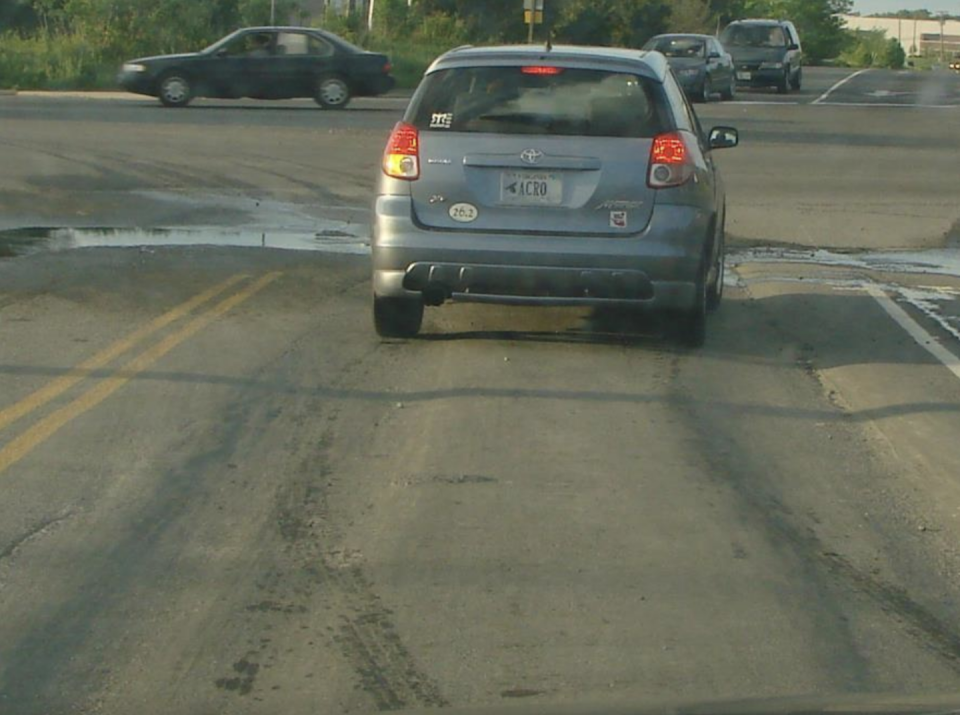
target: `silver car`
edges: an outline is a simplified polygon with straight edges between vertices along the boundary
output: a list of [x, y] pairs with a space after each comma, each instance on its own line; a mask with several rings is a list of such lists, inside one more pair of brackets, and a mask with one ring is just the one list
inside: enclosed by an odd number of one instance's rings
[[738, 145], [737, 130], [718, 126], [706, 136], [661, 53], [588, 47], [508, 46], [454, 49], [433, 62], [386, 147], [376, 199], [373, 244], [373, 311], [376, 330], [383, 337], [413, 337], [420, 330], [425, 305], [438, 306], [449, 300], [505, 304], [652, 307], [668, 315], [667, 327], [688, 345], [699, 346], [705, 340], [706, 312], [719, 304], [723, 290], [725, 194], [711, 154], [714, 149]]

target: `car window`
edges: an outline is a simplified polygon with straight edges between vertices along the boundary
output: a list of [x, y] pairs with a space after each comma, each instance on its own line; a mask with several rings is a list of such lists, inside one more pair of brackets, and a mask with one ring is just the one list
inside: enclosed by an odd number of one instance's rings
[[449, 69], [436, 72], [427, 77], [408, 111], [408, 120], [422, 130], [509, 134], [575, 135], [625, 137], [653, 137], [664, 129], [664, 106], [652, 82], [633, 74], [553, 67], [529, 68], [511, 66]]
[[659, 52], [670, 58], [700, 58], [705, 56], [705, 44], [703, 40], [696, 38], [666, 37], [664, 38], [659, 38], [648, 44], [647, 49], [651, 49]]
[[276, 54], [287, 56], [328, 56], [333, 54], [333, 48], [331, 44], [315, 36], [304, 33], [288, 32], [278, 34]]
[[226, 43], [220, 49], [221, 53], [234, 57], [250, 57], [269, 56], [272, 52], [274, 34], [267, 32], [256, 32], [242, 35]]
[[279, 33], [277, 40], [276, 52], [278, 55], [293, 56], [301, 56], [309, 54], [308, 37], [302, 33]]
[[672, 74], [668, 74], [663, 86], [669, 102], [674, 111], [673, 112], [676, 128], [695, 132], [697, 126], [691, 109], [684, 93], [677, 83]]
[[750, 47], [785, 47], [787, 43], [783, 28], [775, 25], [731, 25], [726, 28], [721, 37], [724, 44], [729, 46]]
[[312, 56], [317, 56], [326, 57], [334, 54], [334, 48], [332, 44], [318, 36], [310, 35], [308, 38], [308, 54]]

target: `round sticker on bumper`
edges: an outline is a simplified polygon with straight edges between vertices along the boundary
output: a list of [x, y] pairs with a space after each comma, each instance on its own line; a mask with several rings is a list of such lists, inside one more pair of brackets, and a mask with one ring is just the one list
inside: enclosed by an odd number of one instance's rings
[[469, 223], [475, 221], [478, 216], [478, 209], [474, 205], [467, 203], [458, 203], [451, 206], [449, 210], [449, 214], [452, 219], [461, 223]]

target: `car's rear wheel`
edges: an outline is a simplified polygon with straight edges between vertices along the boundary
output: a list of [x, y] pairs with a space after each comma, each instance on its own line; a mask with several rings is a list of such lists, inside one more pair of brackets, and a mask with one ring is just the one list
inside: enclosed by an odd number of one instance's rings
[[721, 244], [713, 269], [714, 277], [707, 288], [706, 301], [706, 306], [708, 311], [716, 311], [720, 306], [722, 300], [724, 288], [725, 272], [725, 253], [724, 248]]
[[417, 298], [387, 298], [375, 296], [373, 302], [373, 312], [374, 324], [377, 334], [386, 338], [408, 338], [415, 337], [421, 328], [424, 311], [424, 304], [422, 300]]
[[351, 97], [351, 92], [348, 84], [343, 78], [336, 76], [326, 76], [318, 79], [316, 86], [315, 100], [318, 105], [325, 109], [342, 109], [346, 107], [350, 101]]
[[158, 95], [161, 102], [164, 106], [177, 108], [187, 106], [191, 101], [193, 94], [192, 86], [190, 81], [184, 74], [176, 72], [172, 72], [164, 75], [160, 80], [158, 84]]
[[700, 102], [705, 104], [709, 102], [713, 91], [709, 77], [705, 77], [703, 81], [702, 87], [698, 96]]

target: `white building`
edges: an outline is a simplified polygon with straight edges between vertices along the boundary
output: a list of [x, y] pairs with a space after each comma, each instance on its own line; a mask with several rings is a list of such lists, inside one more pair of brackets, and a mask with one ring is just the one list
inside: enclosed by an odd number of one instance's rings
[[960, 21], [947, 21], [941, 26], [940, 20], [920, 20], [889, 18], [877, 18], [848, 15], [840, 15], [849, 30], [883, 30], [887, 37], [898, 40], [908, 57], [924, 54], [938, 56], [941, 50], [941, 30], [943, 34], [943, 48], [947, 57], [951, 57], [960, 51]]

